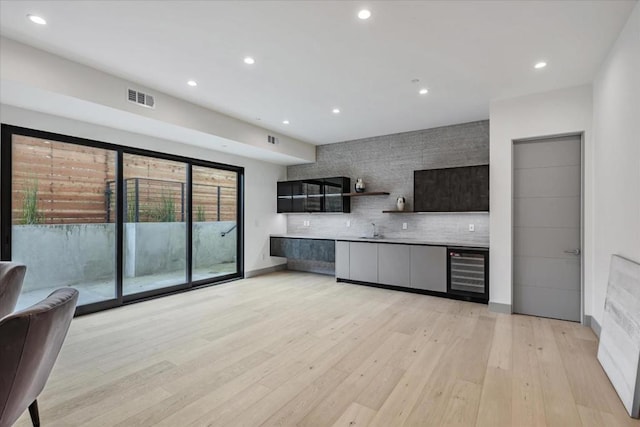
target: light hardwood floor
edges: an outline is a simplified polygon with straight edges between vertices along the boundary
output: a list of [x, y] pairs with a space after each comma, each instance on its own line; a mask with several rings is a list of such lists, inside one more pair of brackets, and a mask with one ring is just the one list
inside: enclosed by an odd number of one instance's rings
[[[158, 299], [75, 319], [56, 366], [39, 401], [43, 425], [52, 426], [368, 426], [583, 426], [639, 426], [638, 422], [629, 418], [595, 357], [598, 341], [591, 330], [578, 324], [526, 316], [493, 314], [484, 305], [348, 284], [337, 284], [332, 277], [303, 273], [281, 272]], [[16, 425], [30, 426], [27, 413]]]

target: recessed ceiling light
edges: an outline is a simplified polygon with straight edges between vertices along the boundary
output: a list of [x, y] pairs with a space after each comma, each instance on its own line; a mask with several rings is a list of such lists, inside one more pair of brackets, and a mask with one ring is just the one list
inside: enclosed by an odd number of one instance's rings
[[251, 65], [255, 63], [255, 59], [252, 57], [247, 56], [247, 57], [244, 58], [244, 63]]
[[419, 94], [422, 95], [424, 95], [428, 93], [428, 89], [424, 88], [423, 88], [419, 90]]
[[331, 111], [335, 114], [339, 114], [340, 113], [340, 109], [339, 108], [335, 108]]
[[370, 18], [371, 14], [371, 12], [370, 11], [366, 9], [363, 9], [358, 12], [358, 18], [362, 19], [360, 20], [365, 20]]
[[30, 14], [28, 14], [27, 17], [30, 21], [36, 24], [42, 25], [46, 25], [47, 23], [47, 21], [43, 18], [39, 16]]
[[290, 124], [289, 120], [283, 120], [283, 122], [282, 123], [286, 125]]
[[197, 86], [197, 82], [194, 80], [190, 80], [186, 83], [190, 86], [193, 87]]
[[534, 65], [534, 68], [539, 69], [543, 68], [547, 66], [547, 63], [543, 61], [539, 62]]

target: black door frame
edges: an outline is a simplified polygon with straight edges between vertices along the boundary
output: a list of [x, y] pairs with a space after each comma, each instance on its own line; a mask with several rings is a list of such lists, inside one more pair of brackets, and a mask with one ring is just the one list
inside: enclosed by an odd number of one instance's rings
[[[137, 148], [17, 126], [2, 124], [0, 132], [0, 226], [0, 260], [11, 261], [12, 227], [12, 135], [19, 135], [108, 150], [116, 152], [116, 186], [117, 190], [116, 235], [116, 298], [76, 307], [76, 315], [81, 315], [197, 288], [224, 283], [244, 277], [244, 168], [242, 167]], [[187, 191], [185, 212], [187, 231], [186, 251], [187, 277], [185, 283], [129, 295], [123, 295], [124, 231], [124, 166], [123, 159], [125, 154], [132, 154], [185, 163], [187, 170], [186, 177]], [[234, 172], [237, 174], [237, 210], [236, 273], [204, 279], [192, 282], [192, 246], [193, 242], [192, 193], [192, 166], [200, 166]]]

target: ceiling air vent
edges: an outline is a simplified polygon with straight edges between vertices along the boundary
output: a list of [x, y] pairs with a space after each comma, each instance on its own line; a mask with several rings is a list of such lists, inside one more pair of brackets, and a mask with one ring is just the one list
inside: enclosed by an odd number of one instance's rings
[[271, 144], [275, 144], [274, 145], [279, 143], [279, 139], [278, 138], [274, 136], [268, 135], [267, 141]]
[[153, 96], [148, 94], [131, 89], [128, 89], [128, 101], [149, 108], [155, 108], [155, 101]]

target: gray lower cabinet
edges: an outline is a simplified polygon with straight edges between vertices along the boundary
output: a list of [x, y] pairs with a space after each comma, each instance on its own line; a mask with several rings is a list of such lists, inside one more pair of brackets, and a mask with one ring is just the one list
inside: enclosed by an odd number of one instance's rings
[[351, 280], [375, 283], [378, 283], [378, 244], [374, 243], [349, 242], [349, 279]]
[[350, 250], [350, 242], [341, 241], [337, 241], [335, 247], [335, 274], [336, 278], [346, 279], [350, 279], [350, 258], [349, 254]]
[[440, 246], [428, 246], [397, 244], [336, 241], [335, 254], [336, 278], [418, 289], [446, 293], [447, 289], [447, 248]]
[[378, 283], [382, 284], [406, 287], [410, 287], [410, 273], [411, 247], [407, 245], [395, 244], [378, 244]]
[[441, 292], [447, 292], [447, 248], [436, 246], [411, 246], [410, 251], [410, 283], [409, 287], [419, 289]]

